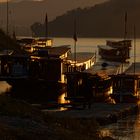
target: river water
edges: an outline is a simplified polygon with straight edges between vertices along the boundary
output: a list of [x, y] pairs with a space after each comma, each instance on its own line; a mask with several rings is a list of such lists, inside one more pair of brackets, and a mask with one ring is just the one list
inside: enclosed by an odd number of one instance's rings
[[140, 114], [132, 116], [129, 116], [126, 118], [120, 120], [116, 123], [105, 126], [100, 129], [101, 134], [104, 136], [111, 136], [111, 137], [116, 139], [117, 140], [140, 140]]
[[[130, 116], [127, 118], [121, 120], [116, 123], [102, 127], [101, 129], [101, 133], [105, 136], [112, 136], [112, 137], [117, 139], [118, 140], [140, 140], [140, 112], [138, 115]], [[97, 52], [98, 55], [98, 50], [97, 45], [104, 45], [106, 44], [106, 40], [119, 40], [121, 39], [96, 38], [78, 38], [76, 50], [78, 52]], [[73, 53], [74, 47], [74, 40], [71, 38], [54, 38], [53, 41], [54, 46], [69, 45], [71, 46], [71, 50]], [[140, 62], [140, 39], [136, 39], [136, 62]], [[6, 82], [2, 81], [0, 83], [0, 93], [2, 93], [5, 91], [9, 90], [11, 87]], [[130, 54], [131, 56], [130, 61], [130, 65], [133, 61], [134, 63], [134, 45], [133, 47], [134, 42], [132, 42], [132, 48]], [[99, 62], [100, 58], [97, 54], [97, 59]], [[65, 100], [61, 98], [60, 100], [64, 101]], [[63, 98], [63, 95], [62, 96]]]

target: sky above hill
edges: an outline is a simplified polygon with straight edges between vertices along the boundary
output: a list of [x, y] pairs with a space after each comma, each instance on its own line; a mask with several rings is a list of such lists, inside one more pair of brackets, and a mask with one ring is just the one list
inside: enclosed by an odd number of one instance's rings
[[[46, 11], [48, 14], [49, 20], [52, 20], [57, 16], [64, 14], [66, 11], [71, 10], [76, 8], [81, 7], [81, 8], [95, 6], [93, 5], [98, 4], [106, 1], [108, 0], [8, 0], [9, 1], [9, 9], [10, 13], [14, 16], [11, 18], [15, 18], [13, 20], [18, 24], [29, 24], [28, 25], [32, 22], [44, 20], [40, 18], [42, 18], [42, 16], [46, 15]], [[6, 19], [6, 4], [7, 0], [1, 0], [0, 1], [1, 2], [0, 9], [0, 14], [3, 18], [3, 20]], [[26, 23], [25, 23], [25, 19], [26, 19]]]
[[[47, 0], [8, 0], [9, 1], [15, 2], [28, 1], [49, 1]], [[88, 1], [92, 1], [94, 3], [102, 2], [106, 0], [85, 0], [88, 4]], [[6, 0], [0, 0], [0, 2], [7, 2], [7, 0]], [[55, 0], [57, 1], [59, 0]]]
[[[26, 26], [26, 27], [31, 25], [35, 22], [39, 22], [43, 23], [45, 18], [46, 12], [48, 15], [48, 20], [50, 21], [54, 19], [58, 16], [65, 14], [66, 12], [79, 7], [83, 8], [87, 7], [91, 7], [95, 5], [95, 4], [99, 4], [109, 0], [8, 0], [9, 2], [9, 22], [10, 26], [14, 26], [13, 25], [17, 27], [22, 26]], [[3, 28], [6, 24], [6, 4], [7, 0], [0, 0], [0, 18], [1, 16], [0, 22], [0, 26], [3, 26]]]

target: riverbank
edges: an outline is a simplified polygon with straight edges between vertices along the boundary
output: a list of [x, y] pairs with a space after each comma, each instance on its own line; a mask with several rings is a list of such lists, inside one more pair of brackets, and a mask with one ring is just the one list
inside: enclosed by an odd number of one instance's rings
[[73, 119], [67, 117], [62, 119], [58, 119], [59, 114], [52, 114], [51, 112], [45, 113], [44, 113], [36, 108], [27, 103], [27, 102], [15, 99], [5, 96], [0, 96], [0, 136], [2, 140], [20, 140], [18, 139], [27, 140], [78, 140], [108, 140], [113, 140], [109, 137], [101, 137], [97, 130], [98, 129], [98, 125], [96, 121], [94, 119], [90, 120], [84, 120], [75, 118]]
[[99, 124], [100, 125], [104, 125], [112, 123], [116, 123], [119, 119], [126, 117], [129, 115], [135, 114], [138, 113], [138, 104], [132, 103], [122, 103], [118, 104], [102, 103], [93, 103], [90, 109], [74, 109], [70, 110], [58, 111], [44, 110], [45, 114], [48, 115], [54, 116], [59, 119], [65, 118], [73, 118], [77, 119], [90, 120], [95, 119]]

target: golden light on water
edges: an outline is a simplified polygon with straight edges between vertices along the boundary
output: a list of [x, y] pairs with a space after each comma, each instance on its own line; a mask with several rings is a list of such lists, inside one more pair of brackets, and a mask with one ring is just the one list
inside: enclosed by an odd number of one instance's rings
[[66, 103], [65, 97], [65, 93], [61, 94], [63, 95], [60, 95], [59, 99], [58, 97], [58, 102], [59, 104], [63, 104]]
[[5, 81], [0, 81], [0, 94], [1, 94], [10, 90], [11, 88], [11, 86]]
[[[65, 104], [69, 103], [69, 101], [65, 100], [66, 94], [67, 93], [63, 93], [63, 95], [62, 93], [58, 99], [58, 104]], [[61, 112], [62, 111], [66, 110], [68, 109], [64, 107], [60, 107]]]

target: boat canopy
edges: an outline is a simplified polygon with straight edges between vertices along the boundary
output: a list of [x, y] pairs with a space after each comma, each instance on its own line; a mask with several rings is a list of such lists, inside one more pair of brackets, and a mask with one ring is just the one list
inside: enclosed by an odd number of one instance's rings
[[98, 45], [99, 50], [100, 49], [109, 50], [116, 50], [117, 48], [112, 47], [108, 45]]

